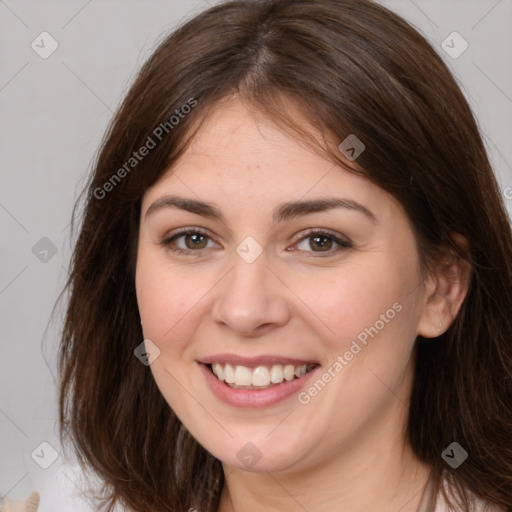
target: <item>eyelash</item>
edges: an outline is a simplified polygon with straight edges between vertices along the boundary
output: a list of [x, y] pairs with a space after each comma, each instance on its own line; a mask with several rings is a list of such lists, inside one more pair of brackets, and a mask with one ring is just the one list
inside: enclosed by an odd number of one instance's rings
[[[318, 230], [312, 229], [298, 239], [295, 244], [299, 243], [309, 238], [318, 237], [325, 237], [333, 241], [340, 246], [337, 250], [333, 251], [331, 250], [325, 252], [328, 256], [315, 256], [309, 255], [306, 257], [312, 257], [316, 258], [321, 257], [327, 257], [332, 255], [340, 250], [351, 248], [353, 247], [352, 243], [348, 240], [341, 239], [334, 233], [327, 230]], [[191, 255], [194, 253], [201, 252], [202, 249], [193, 250], [176, 247], [172, 247], [170, 244], [181, 237], [192, 234], [198, 234], [211, 239], [207, 232], [200, 228], [187, 228], [163, 239], [161, 245], [177, 254], [186, 255]], [[323, 251], [302, 251], [308, 253], [322, 253]]]

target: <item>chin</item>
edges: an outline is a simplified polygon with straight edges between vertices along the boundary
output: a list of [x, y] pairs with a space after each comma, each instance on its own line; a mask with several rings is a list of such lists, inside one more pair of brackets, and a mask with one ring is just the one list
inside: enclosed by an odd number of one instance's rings
[[272, 439], [261, 436], [257, 438], [249, 435], [243, 436], [237, 434], [237, 438], [225, 442], [214, 443], [210, 437], [202, 446], [215, 457], [225, 464], [232, 466], [244, 471], [255, 472], [280, 472], [295, 468], [305, 455], [304, 441], [289, 442], [285, 444], [281, 439]]

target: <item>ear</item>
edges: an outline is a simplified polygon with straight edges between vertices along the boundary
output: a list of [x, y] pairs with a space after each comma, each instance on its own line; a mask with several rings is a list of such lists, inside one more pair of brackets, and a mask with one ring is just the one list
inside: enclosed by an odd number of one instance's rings
[[[457, 315], [469, 289], [472, 270], [471, 264], [466, 261], [457, 253], [453, 247], [447, 245], [442, 248], [440, 256], [434, 268], [425, 283], [425, 304], [418, 325], [417, 334], [427, 338], [434, 338], [439, 336], [447, 330]], [[464, 237], [457, 233], [452, 233], [451, 237], [454, 242], [466, 255], [469, 251], [469, 245]]]

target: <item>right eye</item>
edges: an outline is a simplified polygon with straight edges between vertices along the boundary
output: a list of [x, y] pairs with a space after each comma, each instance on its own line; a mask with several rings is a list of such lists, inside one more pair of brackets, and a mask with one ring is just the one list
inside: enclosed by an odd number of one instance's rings
[[[208, 240], [211, 240], [208, 234], [204, 231], [198, 228], [187, 228], [169, 236], [167, 236], [162, 240], [161, 245], [178, 254], [183, 254], [192, 255], [193, 252], [199, 252], [199, 250], [207, 248]], [[182, 240], [181, 244], [177, 241]]]

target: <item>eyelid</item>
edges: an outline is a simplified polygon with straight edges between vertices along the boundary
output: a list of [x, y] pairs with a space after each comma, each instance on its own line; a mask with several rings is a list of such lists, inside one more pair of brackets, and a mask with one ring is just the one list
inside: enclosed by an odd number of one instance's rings
[[333, 238], [334, 239], [338, 239], [344, 243], [350, 243], [350, 240], [345, 236], [340, 233], [331, 230], [326, 228], [310, 228], [298, 233], [295, 237], [296, 241], [299, 241], [309, 236], [316, 235], [325, 235]]
[[312, 257], [316, 258], [321, 257], [327, 257], [337, 255], [341, 250], [345, 249], [352, 248], [353, 244], [349, 238], [336, 232], [327, 229], [319, 228], [312, 228], [297, 235], [294, 245], [308, 238], [312, 238], [314, 236], [324, 236], [332, 240], [339, 246], [337, 250], [321, 251], [303, 251], [307, 256], [305, 257]]
[[[214, 239], [206, 229], [197, 227], [192, 226], [184, 228], [179, 228], [163, 236], [160, 245], [167, 246], [175, 239], [180, 238], [189, 234], [199, 234], [204, 236], [216, 243]], [[198, 252], [200, 251], [188, 250], [191, 252]], [[184, 253], [187, 250], [183, 250]]]
[[[311, 228], [296, 235], [293, 244], [294, 245], [306, 239], [315, 236], [323, 236], [330, 239], [339, 246], [337, 250], [319, 251], [301, 251], [309, 257], [326, 257], [333, 256], [342, 250], [353, 247], [352, 242], [345, 236], [328, 229], [318, 228]], [[179, 247], [170, 247], [171, 242], [176, 239], [180, 238], [189, 234], [199, 234], [204, 236], [215, 243], [217, 243], [206, 229], [192, 226], [185, 228], [178, 228], [178, 230], [165, 235], [159, 244], [175, 253], [198, 256], [206, 248], [198, 249], [183, 249]], [[296, 249], [292, 249], [294, 252]]]

